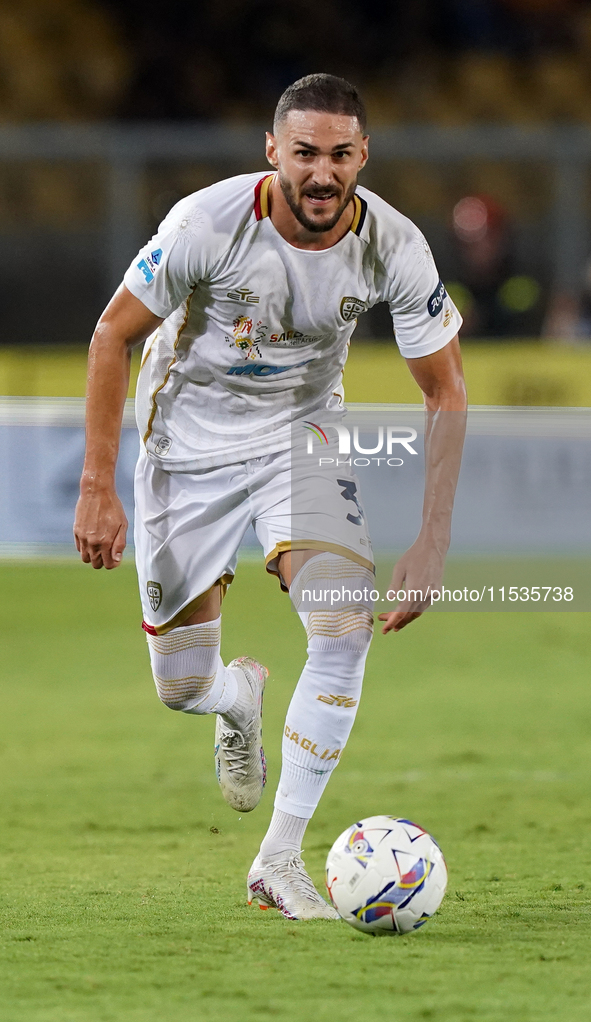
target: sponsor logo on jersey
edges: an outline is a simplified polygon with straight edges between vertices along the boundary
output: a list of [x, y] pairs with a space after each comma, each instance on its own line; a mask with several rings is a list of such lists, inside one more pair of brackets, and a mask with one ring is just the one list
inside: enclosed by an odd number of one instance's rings
[[257, 378], [266, 378], [283, 373], [289, 370], [301, 367], [313, 360], [308, 359], [294, 365], [282, 366], [274, 366], [266, 364], [257, 363], [232, 366], [227, 370], [227, 375], [232, 375], [249, 376]]
[[340, 306], [340, 311], [341, 315], [345, 321], [349, 322], [355, 319], [366, 310], [366, 303], [360, 299], [353, 296], [347, 296], [342, 298]]
[[294, 329], [290, 329], [281, 333], [274, 333], [269, 338], [269, 342], [275, 346], [294, 347], [302, 346], [320, 341], [321, 335], [308, 335]]
[[143, 259], [138, 262], [137, 266], [143, 274], [147, 283], [151, 283], [162, 258], [162, 249], [158, 249], [153, 251]]
[[161, 436], [155, 446], [155, 453], [158, 455], [163, 456], [167, 454], [173, 442], [171, 438], [165, 436]]
[[155, 613], [161, 604], [162, 596], [162, 588], [159, 582], [151, 581], [147, 581], [147, 592], [152, 609]]
[[255, 295], [249, 288], [239, 288], [237, 289], [228, 291], [227, 296], [230, 300], [235, 301], [245, 302], [253, 304], [258, 304], [260, 301], [260, 297]]
[[257, 323], [255, 332], [253, 336], [253, 320], [248, 316], [244, 315], [236, 318], [233, 322], [232, 338], [226, 337], [227, 341], [235, 346], [244, 354], [246, 359], [254, 359], [262, 356], [257, 342], [266, 329], [261, 322]]
[[335, 705], [344, 708], [352, 708], [356, 706], [358, 701], [342, 695], [332, 695], [334, 694], [325, 695], [321, 694], [317, 696], [317, 700], [325, 703], [329, 705]]
[[448, 296], [444, 285], [440, 278], [435, 290], [429, 298], [427, 304], [428, 313], [431, 317], [435, 317], [442, 311], [444, 299]]
[[448, 308], [445, 311], [443, 325], [445, 329], [448, 326], [452, 319], [454, 314], [452, 310]]

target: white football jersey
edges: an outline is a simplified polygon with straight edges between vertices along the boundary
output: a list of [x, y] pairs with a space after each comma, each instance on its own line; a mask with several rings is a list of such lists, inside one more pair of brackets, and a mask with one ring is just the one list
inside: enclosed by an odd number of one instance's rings
[[171, 210], [156, 234], [133, 261], [123, 280], [130, 292], [164, 322], [146, 342], [136, 397], [137, 423], [149, 457], [167, 470], [190, 471], [229, 464], [290, 448], [291, 424], [343, 405], [342, 372], [358, 315], [380, 301], [389, 301], [397, 345], [404, 357], [422, 357], [441, 349], [457, 333], [462, 320], [440, 280], [429, 247], [416, 226], [375, 194], [359, 186], [354, 198], [355, 214], [350, 230], [337, 244], [323, 251], [296, 249], [280, 236], [269, 217], [268, 191], [273, 175], [257, 173], [226, 179], [183, 199]]

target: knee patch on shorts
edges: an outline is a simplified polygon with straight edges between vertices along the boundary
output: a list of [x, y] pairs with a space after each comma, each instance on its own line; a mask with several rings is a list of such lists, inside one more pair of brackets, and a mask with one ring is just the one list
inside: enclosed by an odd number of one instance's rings
[[164, 635], [157, 636], [147, 635], [153, 674], [158, 695], [161, 701], [171, 709], [188, 712], [192, 711], [205, 701], [213, 688], [218, 668], [221, 629], [219, 621], [177, 628]]

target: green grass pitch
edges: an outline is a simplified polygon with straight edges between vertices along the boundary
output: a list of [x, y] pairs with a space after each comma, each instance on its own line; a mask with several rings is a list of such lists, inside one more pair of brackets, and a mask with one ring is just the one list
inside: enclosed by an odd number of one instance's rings
[[3, 707], [0, 720], [1, 806], [1, 1022], [207, 1022], [217, 1020], [304, 1022], [423, 1022], [587, 1022], [591, 1014], [591, 711], [589, 693], [590, 640], [587, 614], [428, 614], [398, 635], [374, 637], [364, 695], [354, 733], [305, 840], [305, 861], [319, 887], [328, 846], [344, 828], [362, 816], [389, 812], [414, 819], [433, 832], [446, 853], [450, 877], [448, 893], [436, 918], [408, 938], [377, 939], [358, 934], [344, 923], [293, 923], [245, 903], [245, 876], [271, 812], [284, 712], [304, 657], [304, 637], [299, 621], [261, 566], [243, 563], [224, 607], [224, 656], [252, 654], [270, 666], [265, 725], [271, 785], [257, 811], [241, 818], [222, 803], [213, 774], [213, 720], [173, 713], [158, 703], [150, 676], [132, 567], [105, 574], [74, 563], [26, 563], [1, 566]]

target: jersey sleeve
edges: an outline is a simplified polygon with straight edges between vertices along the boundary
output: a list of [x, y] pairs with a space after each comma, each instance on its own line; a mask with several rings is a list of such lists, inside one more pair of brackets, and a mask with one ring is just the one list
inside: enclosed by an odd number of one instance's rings
[[165, 319], [182, 304], [200, 280], [206, 279], [212, 260], [212, 231], [208, 227], [208, 218], [204, 212], [194, 207], [187, 208], [186, 199], [173, 208], [149, 242], [140, 250], [124, 275], [124, 284], [132, 294], [157, 316]]
[[423, 235], [415, 225], [408, 222], [408, 227], [385, 262], [386, 277], [385, 298], [389, 304], [396, 342], [403, 357], [414, 358], [429, 355], [441, 349], [457, 334], [462, 322], [461, 316], [442, 283], [429, 247]]

